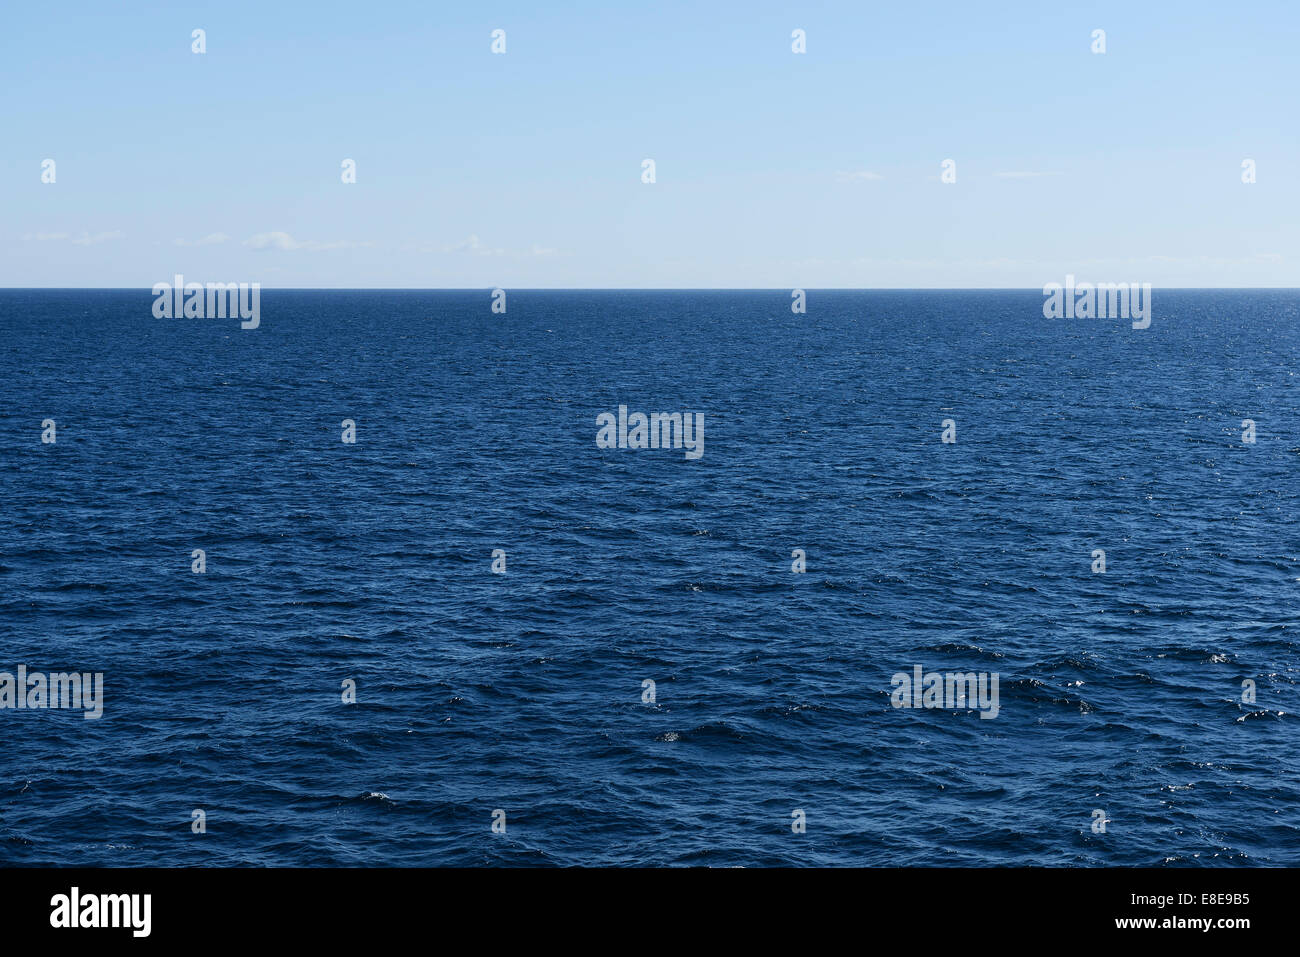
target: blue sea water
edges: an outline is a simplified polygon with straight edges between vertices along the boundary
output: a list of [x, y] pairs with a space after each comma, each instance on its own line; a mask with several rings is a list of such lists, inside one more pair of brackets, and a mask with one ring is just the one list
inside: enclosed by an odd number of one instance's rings
[[[1150, 329], [1111, 319], [1044, 320], [1039, 291], [809, 291], [807, 316], [791, 314], [789, 291], [509, 291], [506, 315], [492, 314], [488, 291], [263, 291], [260, 329], [221, 319], [154, 319], [149, 291], [1, 290], [0, 303], [0, 670], [103, 672], [105, 713], [0, 709], [0, 863], [27, 865], [1300, 865], [1299, 659], [1300, 292], [1156, 290]], [[891, 676], [913, 669], [999, 673], [1000, 713], [891, 707]], [[704, 413], [704, 453], [597, 448], [597, 414], [628, 410]], [[193, 549], [206, 550], [206, 574], [191, 572]], [[506, 574], [491, 573], [493, 549], [507, 553]], [[791, 573], [792, 550], [806, 551], [807, 572]], [[956, 445], [939, 439], [946, 418], [957, 422]], [[342, 420], [356, 421], [356, 444], [341, 442]], [[57, 422], [57, 442], [40, 442], [44, 419]], [[1246, 418], [1258, 423], [1255, 445], [1240, 440]], [[206, 811], [206, 834], [191, 832], [193, 810]], [[1094, 575], [1092, 550], [1105, 549], [1107, 572]]]

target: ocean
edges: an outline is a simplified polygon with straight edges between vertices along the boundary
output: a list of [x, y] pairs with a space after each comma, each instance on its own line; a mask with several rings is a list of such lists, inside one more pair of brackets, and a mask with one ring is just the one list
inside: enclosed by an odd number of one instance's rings
[[[698, 865], [711, 866], [1300, 865], [1300, 774], [1297, 770], [1300, 446], [1300, 291], [1155, 289], [1149, 329], [1118, 319], [1045, 319], [1040, 291], [807, 291], [807, 314], [792, 314], [790, 291], [506, 291], [506, 312], [493, 312], [491, 291], [262, 291], [258, 329], [225, 318], [154, 318], [149, 290], [0, 290], [0, 672], [102, 674], [101, 717], [72, 708], [0, 706], [0, 865]], [[697, 449], [600, 447], [598, 417], [627, 421], [638, 412], [695, 414]], [[996, 709], [908, 692], [899, 675], [996, 677]]]

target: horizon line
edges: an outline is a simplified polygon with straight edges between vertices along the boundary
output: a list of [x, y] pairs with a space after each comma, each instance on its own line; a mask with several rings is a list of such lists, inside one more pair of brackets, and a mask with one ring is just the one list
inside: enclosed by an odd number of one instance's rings
[[[520, 292], [788, 292], [798, 289], [818, 291], [875, 292], [1033, 292], [1043, 294], [1039, 286], [912, 286], [904, 287], [882, 286], [697, 286], [619, 286], [615, 287], [551, 286], [469, 286], [447, 287], [395, 286], [270, 286], [257, 282], [261, 289], [271, 291], [479, 292], [498, 288]], [[20, 286], [0, 285], [0, 291], [145, 291], [152, 294], [152, 284], [146, 285], [86, 286]], [[1300, 286], [1157, 286], [1150, 283], [1152, 290], [1179, 291], [1300, 291]], [[1087, 284], [1098, 285], [1094, 280], [1084, 280]], [[1131, 286], [1143, 283], [1127, 283]]]

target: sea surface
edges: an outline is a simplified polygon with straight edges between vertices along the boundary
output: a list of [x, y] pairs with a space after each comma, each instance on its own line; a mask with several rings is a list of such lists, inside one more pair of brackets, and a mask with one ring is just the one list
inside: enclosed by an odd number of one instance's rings
[[[0, 670], [102, 672], [103, 718], [68, 710], [0, 709], [0, 865], [1049, 865], [1300, 865], [1300, 363], [1300, 291], [1155, 291], [1152, 326], [1138, 331], [1125, 319], [1043, 319], [1040, 291], [808, 291], [807, 315], [792, 314], [790, 291], [508, 291], [506, 314], [492, 313], [490, 291], [263, 291], [257, 330], [228, 319], [154, 319], [149, 290], [0, 290]], [[618, 410], [703, 413], [705, 452], [597, 448], [597, 416]], [[892, 706], [892, 675], [927, 671], [998, 673], [1000, 712]], [[56, 421], [56, 442], [42, 443], [43, 420]]]

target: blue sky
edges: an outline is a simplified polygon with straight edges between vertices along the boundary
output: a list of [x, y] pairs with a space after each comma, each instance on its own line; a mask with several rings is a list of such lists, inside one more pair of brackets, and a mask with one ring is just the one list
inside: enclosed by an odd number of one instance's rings
[[[1171, 286], [1300, 286], [1300, 5], [1289, 2], [1017, 3], [792, 3], [514, 4], [226, 2], [6, 4], [0, 49], [0, 286], [150, 286], [180, 272], [193, 281], [257, 281], [268, 287], [1038, 287], [1065, 277]], [[790, 52], [794, 28], [807, 31], [807, 54]], [[191, 53], [192, 29], [206, 30], [207, 53]], [[343, 159], [357, 161], [357, 183], [340, 182]], [[491, 54], [491, 32], [506, 30], [507, 53]], [[641, 183], [642, 159], [655, 159], [657, 183]], [[940, 182], [940, 163], [956, 160], [957, 183]], [[1258, 182], [1241, 183], [1241, 162], [1255, 159]], [[1091, 32], [1105, 29], [1107, 53], [1091, 53]], [[41, 183], [43, 159], [56, 160], [56, 183]]]

